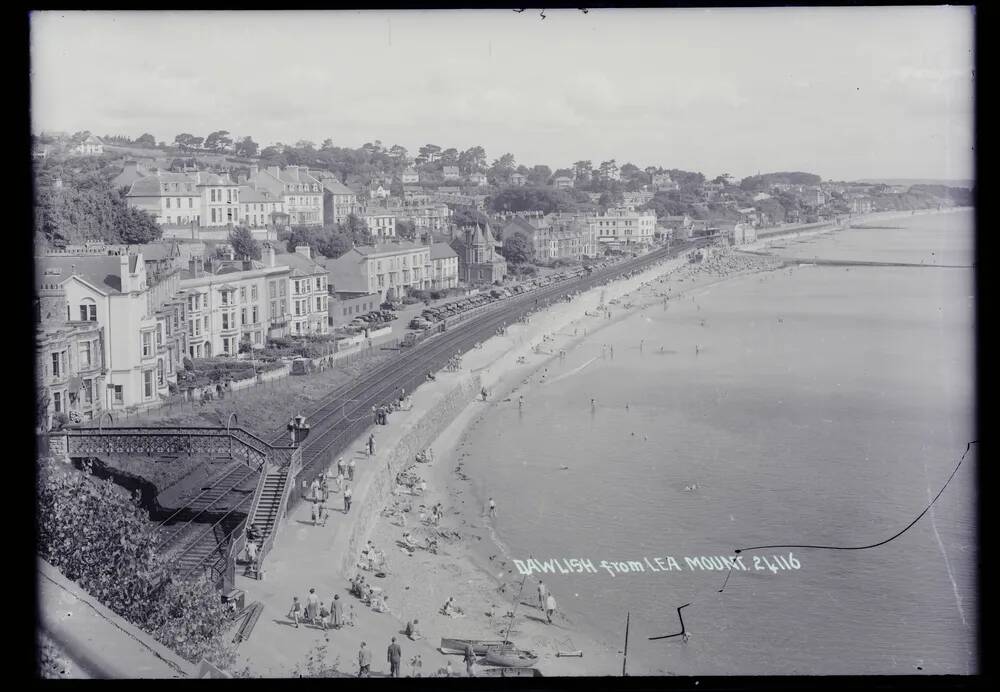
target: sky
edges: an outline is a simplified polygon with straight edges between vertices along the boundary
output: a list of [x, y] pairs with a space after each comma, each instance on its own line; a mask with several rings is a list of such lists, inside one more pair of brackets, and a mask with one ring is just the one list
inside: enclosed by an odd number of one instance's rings
[[582, 159], [701, 171], [708, 176], [790, 170], [814, 172], [826, 179], [899, 178], [973, 179], [974, 175], [974, 8], [964, 7], [870, 7], [866, 8], [812, 8], [560, 10], [513, 12], [509, 10], [316, 12], [36, 12], [31, 15], [31, 104], [33, 129], [138, 136], [145, 131], [168, 143], [182, 131], [202, 136], [220, 128], [265, 144], [332, 139], [336, 146], [358, 147], [367, 141], [404, 145], [413, 157], [424, 143], [460, 149], [483, 145], [490, 160], [510, 151], [518, 164], [566, 167]]

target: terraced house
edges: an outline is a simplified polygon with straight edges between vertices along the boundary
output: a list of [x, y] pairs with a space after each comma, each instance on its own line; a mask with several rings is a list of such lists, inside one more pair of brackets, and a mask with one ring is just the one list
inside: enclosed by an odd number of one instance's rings
[[158, 224], [169, 226], [223, 227], [241, 223], [239, 195], [239, 186], [226, 175], [207, 172], [181, 173], [167, 173], [158, 170], [147, 175], [143, 175], [132, 183], [126, 196], [127, 204], [150, 213]]
[[322, 225], [324, 220], [324, 199], [323, 187], [319, 179], [313, 176], [307, 167], [289, 166], [282, 168], [272, 166], [262, 170], [256, 165], [251, 165], [249, 177], [245, 184], [258, 191], [268, 191], [272, 197], [281, 199], [283, 203], [283, 210], [288, 216], [288, 222], [293, 225]]
[[[172, 301], [170, 282], [158, 277], [147, 278], [146, 265], [140, 252], [109, 254], [107, 249], [96, 249], [89, 253], [49, 253], [36, 259], [38, 277], [46, 292], [40, 294], [40, 319], [51, 328], [58, 312], [65, 317], [67, 338], [75, 340], [76, 352], [69, 340], [65, 341], [65, 353], [49, 364], [47, 385], [72, 405], [71, 395], [75, 390], [81, 413], [96, 412], [99, 408], [90, 400], [100, 398], [100, 408], [110, 410], [147, 408], [158, 403], [160, 394], [167, 394], [170, 378], [175, 377], [179, 354], [168, 357], [165, 327], [166, 315], [172, 312], [165, 307]], [[84, 393], [83, 380], [88, 378], [95, 387], [103, 382], [95, 373], [99, 362], [104, 369], [103, 386]], [[91, 342], [89, 354], [80, 348], [82, 340]], [[69, 380], [74, 371], [80, 377], [78, 389], [76, 380]], [[46, 347], [51, 354], [54, 342], [50, 338]], [[102, 332], [102, 339], [92, 338], [97, 329]], [[83, 371], [94, 376], [84, 379]]]
[[357, 246], [337, 259], [327, 259], [325, 265], [328, 271], [330, 282], [338, 292], [363, 293], [378, 293], [381, 300], [392, 299], [405, 295], [409, 288], [422, 289], [430, 288], [433, 271], [429, 247], [411, 242], [398, 242], [367, 246]]
[[297, 246], [294, 253], [279, 254], [275, 260], [278, 265], [284, 265], [288, 267], [289, 326], [288, 333], [297, 335], [306, 334], [324, 334], [329, 332], [328, 323], [329, 280], [326, 267], [314, 260], [309, 246]]

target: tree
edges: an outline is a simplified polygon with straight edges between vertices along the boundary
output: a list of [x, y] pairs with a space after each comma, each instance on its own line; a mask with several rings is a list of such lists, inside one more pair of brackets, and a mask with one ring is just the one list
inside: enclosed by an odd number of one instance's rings
[[247, 158], [252, 158], [257, 156], [259, 151], [259, 146], [249, 135], [237, 143], [235, 149], [236, 156]]
[[534, 255], [534, 249], [530, 238], [524, 232], [518, 231], [505, 238], [502, 244], [501, 254], [510, 262], [514, 264], [522, 264], [530, 262]]
[[527, 173], [528, 181], [531, 185], [541, 186], [546, 185], [552, 177], [551, 169], [546, 165], [536, 165]]
[[459, 154], [458, 163], [462, 174], [467, 175], [476, 172], [484, 172], [486, 168], [487, 157], [484, 148], [480, 146], [476, 146], [468, 149]]
[[139, 137], [135, 140], [134, 144], [141, 147], [152, 148], [156, 146], [156, 141], [153, 135], [149, 133], [144, 133]]
[[635, 165], [631, 163], [624, 163], [620, 169], [620, 173], [623, 178], [631, 179], [642, 171]]
[[502, 179], [506, 179], [513, 172], [516, 163], [514, 156], [510, 153], [506, 153], [494, 161], [491, 167], [490, 172], [491, 177]]
[[366, 222], [358, 216], [350, 213], [342, 226], [343, 229], [356, 245], [368, 245], [372, 244], [373, 239]]
[[261, 256], [261, 247], [258, 241], [254, 238], [250, 229], [244, 226], [236, 226], [228, 235], [228, 243], [232, 246], [235, 256], [240, 259], [245, 258], [260, 260]]
[[484, 227], [488, 222], [488, 217], [472, 207], [460, 205], [448, 205], [453, 209], [452, 222], [458, 227], [471, 226], [477, 223]]
[[506, 188], [487, 201], [491, 211], [498, 212], [540, 211], [544, 213], [577, 211], [579, 207], [575, 199], [564, 190], [556, 190], [546, 187], [525, 186]]
[[193, 145], [194, 136], [189, 133], [182, 133], [175, 136], [174, 142], [179, 148], [184, 149], [192, 147]]
[[389, 155], [393, 158], [399, 161], [405, 162], [408, 158], [408, 153], [406, 148], [400, 145], [396, 144], [391, 147], [389, 151]]
[[416, 228], [415, 223], [411, 220], [401, 219], [397, 219], [396, 224], [396, 233], [398, 237], [411, 241], [416, 238]]
[[419, 149], [419, 154], [427, 160], [429, 160], [437, 155], [441, 151], [441, 147], [437, 145], [431, 144], [426, 144]]
[[587, 181], [592, 177], [592, 162], [589, 160], [582, 160], [574, 163], [573, 166], [574, 176], [576, 180]]
[[222, 638], [232, 621], [215, 588], [203, 578], [187, 579], [169, 578], [161, 584], [171, 565], [157, 552], [158, 534], [146, 511], [138, 505], [137, 497], [126, 494], [109, 479], [99, 480], [90, 474], [89, 461], [81, 473], [52, 460], [40, 460], [36, 482], [36, 525], [38, 529], [36, 549], [40, 556], [115, 613], [149, 633], [188, 660], [195, 662], [205, 657], [217, 665], [228, 667], [235, 661], [232, 650]]
[[205, 139], [205, 148], [215, 151], [223, 151], [227, 150], [232, 146], [233, 142], [229, 132], [225, 130], [220, 130], [210, 133]]
[[450, 165], [454, 165], [458, 163], [459, 152], [454, 148], [448, 148], [441, 152], [440, 158], [444, 164]]
[[326, 257], [335, 258], [339, 257], [349, 251], [355, 246], [352, 238], [341, 226], [326, 226], [324, 229], [323, 237], [318, 247], [320, 253]]

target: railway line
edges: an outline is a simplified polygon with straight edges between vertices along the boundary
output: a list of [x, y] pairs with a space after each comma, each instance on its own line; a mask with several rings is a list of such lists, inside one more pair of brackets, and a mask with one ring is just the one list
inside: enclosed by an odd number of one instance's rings
[[[574, 292], [586, 290], [626, 273], [644, 269], [655, 263], [702, 244], [695, 242], [680, 242], [672, 247], [660, 249], [638, 258], [600, 269], [574, 279], [564, 280], [481, 308], [482, 312], [451, 326], [445, 320], [445, 329], [351, 384], [334, 391], [315, 409], [305, 414], [311, 428], [310, 434], [303, 444], [303, 467], [298, 479], [309, 482], [320, 473], [323, 458], [331, 459], [343, 453], [349, 444], [370, 425], [371, 408], [392, 401], [402, 386], [411, 392], [424, 382], [426, 373], [442, 369], [452, 355], [467, 351], [475, 344], [493, 336], [497, 327], [514, 322], [529, 312], [542, 308]], [[271, 444], [280, 443], [288, 433], [277, 430]], [[293, 494], [293, 503], [299, 500], [299, 494]]]
[[[624, 274], [642, 270], [655, 263], [704, 244], [704, 241], [681, 241], [669, 247], [655, 250], [643, 256], [599, 269], [575, 278], [567, 279], [480, 307], [476, 314], [451, 317], [436, 325], [441, 330], [350, 384], [340, 387], [329, 394], [319, 406], [304, 414], [310, 425], [310, 434], [302, 444], [303, 466], [295, 482], [308, 484], [325, 470], [324, 459], [333, 460], [371, 425], [371, 408], [388, 403], [396, 397], [401, 387], [411, 393], [425, 381], [426, 373], [440, 371], [452, 356], [465, 352], [479, 342], [492, 337], [499, 326], [515, 322], [526, 314], [545, 307], [576, 292], [587, 290]], [[227, 543], [246, 525], [244, 519], [230, 531], [224, 531], [223, 520], [219, 520], [187, 545], [174, 553], [173, 558], [185, 574], [211, 567], [224, 557]], [[269, 435], [271, 444], [278, 445], [287, 443], [287, 431], [281, 428]], [[246, 507], [249, 497], [229, 510], [223, 519]], [[300, 493], [292, 492], [288, 501], [293, 508], [303, 500]], [[220, 527], [225, 535], [219, 536]]]

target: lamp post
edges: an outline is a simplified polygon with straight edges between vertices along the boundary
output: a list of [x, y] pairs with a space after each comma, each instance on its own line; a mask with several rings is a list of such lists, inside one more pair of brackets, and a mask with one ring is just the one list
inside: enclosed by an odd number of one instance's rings
[[229, 456], [231, 461], [233, 456], [232, 445], [232, 436], [230, 431], [231, 423], [235, 418], [238, 424], [238, 417], [236, 412], [231, 412], [227, 420], [226, 429], [227, 427], [227, 435], [229, 442]]

